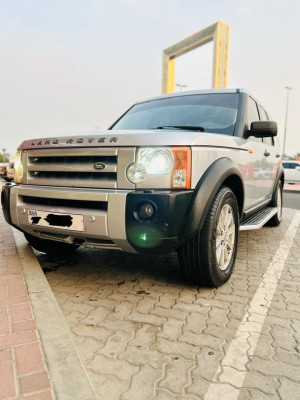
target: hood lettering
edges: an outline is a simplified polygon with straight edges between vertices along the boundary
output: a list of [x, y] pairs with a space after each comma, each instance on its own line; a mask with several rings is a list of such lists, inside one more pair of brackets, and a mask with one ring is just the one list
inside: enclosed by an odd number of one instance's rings
[[93, 137], [87, 137], [85, 138], [76, 138], [48, 139], [44, 139], [32, 140], [31, 143], [32, 146], [54, 145], [79, 144], [90, 144], [94, 142], [95, 143], [107, 143], [105, 142], [113, 143], [117, 143], [118, 139], [118, 137], [101, 137], [97, 138]]

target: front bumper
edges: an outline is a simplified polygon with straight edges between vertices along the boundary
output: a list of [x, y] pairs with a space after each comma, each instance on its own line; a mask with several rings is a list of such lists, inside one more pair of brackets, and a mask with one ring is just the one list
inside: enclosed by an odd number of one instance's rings
[[[167, 253], [177, 248], [180, 243], [178, 238], [183, 224], [185, 215], [192, 196], [193, 191], [148, 191], [112, 190], [26, 185], [18, 185], [14, 183], [5, 183], [3, 187], [1, 198], [4, 216], [7, 222], [22, 231], [41, 238], [102, 248], [115, 248], [130, 252], [134, 252], [154, 254]], [[49, 213], [74, 214], [83, 216], [84, 231], [67, 230], [59, 227], [34, 225], [30, 222], [29, 210], [43, 211]], [[148, 202], [154, 205], [155, 213], [150, 220], [144, 221], [137, 217], [137, 212], [141, 204]]]

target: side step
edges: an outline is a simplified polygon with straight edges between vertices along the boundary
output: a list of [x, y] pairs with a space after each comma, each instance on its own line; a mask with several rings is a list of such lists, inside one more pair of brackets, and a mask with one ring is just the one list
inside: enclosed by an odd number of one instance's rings
[[240, 225], [240, 231], [249, 230], [255, 230], [260, 228], [268, 221], [277, 213], [277, 208], [275, 207], [266, 207], [258, 212], [252, 216], [243, 221]]

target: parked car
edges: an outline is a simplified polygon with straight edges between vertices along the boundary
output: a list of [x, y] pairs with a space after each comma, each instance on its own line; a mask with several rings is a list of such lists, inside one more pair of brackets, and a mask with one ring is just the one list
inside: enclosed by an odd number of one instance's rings
[[[35, 249], [54, 255], [75, 250], [81, 245], [105, 249], [117, 249], [133, 253], [148, 254], [164, 254], [177, 250], [180, 264], [184, 277], [200, 285], [219, 286], [228, 280], [234, 267], [240, 230], [258, 229], [266, 224], [278, 227], [282, 218], [282, 190], [284, 182], [284, 173], [276, 147], [277, 123], [270, 120], [264, 108], [247, 91], [240, 89], [220, 89], [177, 93], [161, 96], [135, 104], [106, 131], [95, 134], [24, 141], [19, 147], [15, 160], [15, 182], [3, 185], [1, 200], [6, 221], [24, 233], [27, 240]], [[254, 168], [264, 167], [264, 174], [253, 174]]]
[[6, 179], [7, 177], [7, 171], [8, 163], [0, 163], [0, 178], [2, 178]]
[[300, 161], [292, 160], [283, 160], [282, 163], [284, 169], [285, 177], [285, 181], [288, 183], [300, 183]]
[[14, 178], [14, 161], [10, 161], [7, 168], [7, 176], [6, 180], [8, 181], [12, 181]]

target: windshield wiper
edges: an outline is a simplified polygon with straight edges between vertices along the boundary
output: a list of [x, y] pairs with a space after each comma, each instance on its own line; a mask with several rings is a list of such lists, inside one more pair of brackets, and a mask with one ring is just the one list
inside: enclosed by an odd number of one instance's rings
[[201, 126], [183, 126], [179, 125], [181, 126], [159, 126], [154, 129], [178, 129], [185, 130], [198, 131], [205, 132], [205, 128]]

